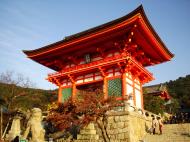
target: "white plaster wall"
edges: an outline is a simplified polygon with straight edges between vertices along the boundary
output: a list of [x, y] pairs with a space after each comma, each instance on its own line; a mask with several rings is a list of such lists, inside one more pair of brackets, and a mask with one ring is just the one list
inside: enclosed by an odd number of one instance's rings
[[133, 95], [133, 87], [131, 85], [127, 84], [126, 83], [126, 88], [127, 92], [126, 95], [129, 96], [130, 96], [128, 101], [132, 107], [134, 104], [133, 98], [134, 100]]
[[135, 93], [136, 103], [136, 107], [138, 108], [142, 108], [141, 99], [141, 92], [139, 90], [135, 89]]

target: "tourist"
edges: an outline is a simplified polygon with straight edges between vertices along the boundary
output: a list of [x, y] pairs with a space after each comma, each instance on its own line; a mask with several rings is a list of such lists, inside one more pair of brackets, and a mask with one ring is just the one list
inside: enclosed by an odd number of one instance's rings
[[162, 133], [162, 129], [163, 125], [161, 117], [157, 117], [158, 122], [159, 126], [160, 136]]
[[152, 125], [153, 131], [153, 135], [157, 134], [156, 133], [157, 120], [157, 118], [156, 120], [154, 116], [152, 119]]

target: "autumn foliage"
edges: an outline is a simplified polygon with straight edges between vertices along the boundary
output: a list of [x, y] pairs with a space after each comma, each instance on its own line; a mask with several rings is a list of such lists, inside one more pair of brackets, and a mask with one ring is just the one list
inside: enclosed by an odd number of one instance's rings
[[103, 117], [104, 117], [106, 112], [114, 107], [118, 106], [120, 105], [118, 101], [116, 101], [115, 97], [109, 97], [109, 99], [104, 101], [102, 93], [92, 92], [85, 92], [85, 91], [77, 95], [77, 99], [74, 101], [71, 100], [71, 98], [62, 104], [57, 104], [57, 107], [55, 107], [51, 109], [48, 117], [48, 121], [50, 121], [54, 126], [60, 130], [64, 130], [69, 128], [74, 125], [77, 126], [82, 127], [88, 124], [89, 122], [94, 121], [94, 122], [97, 121], [98, 118]]

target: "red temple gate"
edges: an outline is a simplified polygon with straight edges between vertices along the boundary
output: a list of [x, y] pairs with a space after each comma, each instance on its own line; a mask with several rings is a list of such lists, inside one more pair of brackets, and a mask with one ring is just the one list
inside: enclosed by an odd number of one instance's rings
[[38, 49], [30, 51], [24, 51], [25, 54], [31, 59], [43, 65], [56, 71], [56, 72], [48, 75], [48, 81], [49, 81], [57, 85], [59, 88], [58, 102], [62, 102], [66, 99], [71, 96], [74, 101], [76, 99], [77, 91], [90, 85], [94, 87], [91, 89], [102, 88], [105, 100], [111, 95], [114, 95], [121, 99], [128, 96], [130, 104], [136, 106], [139, 108], [143, 108], [143, 104], [142, 85], [154, 79], [153, 76], [145, 67], [146, 67], [162, 63], [170, 60], [174, 56], [166, 47], [149, 22], [141, 6], [125, 16], [110, 22], [88, 30], [73, 35], [65, 38], [65, 39]]

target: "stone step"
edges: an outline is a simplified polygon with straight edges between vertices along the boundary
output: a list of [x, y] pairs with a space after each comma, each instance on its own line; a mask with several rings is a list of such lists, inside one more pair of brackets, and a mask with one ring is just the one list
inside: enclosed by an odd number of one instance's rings
[[153, 135], [147, 134], [145, 135], [143, 140], [145, 140], [142, 142], [190, 142], [190, 124], [185, 124], [187, 125], [181, 124], [167, 124], [169, 125], [164, 125], [163, 130], [163, 134], [161, 135], [157, 135], [159, 134]]
[[78, 140], [99, 140], [99, 135], [88, 135], [84, 134], [86, 135], [78, 134], [77, 137]]
[[190, 139], [188, 138], [174, 137], [161, 137], [163, 136], [159, 137], [161, 136], [157, 137], [153, 136], [152, 137], [148, 137], [144, 139], [144, 142], [190, 142]]

